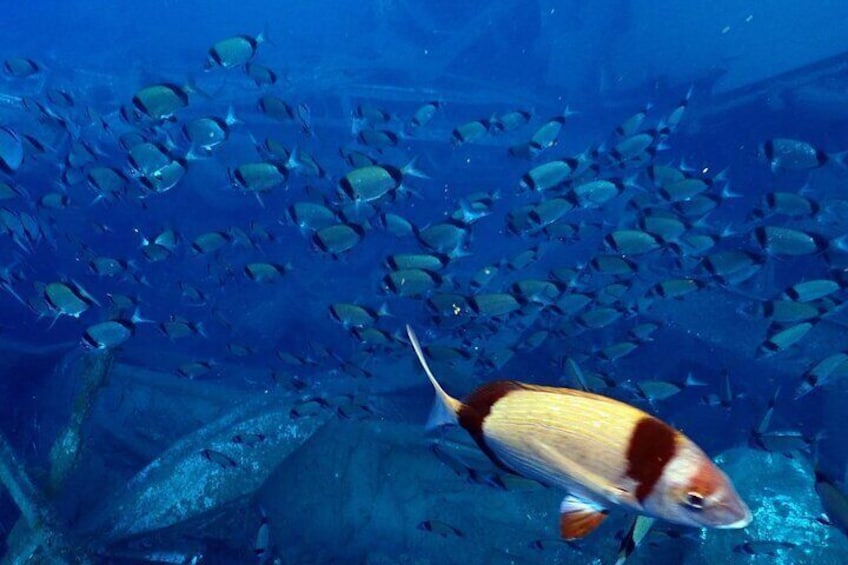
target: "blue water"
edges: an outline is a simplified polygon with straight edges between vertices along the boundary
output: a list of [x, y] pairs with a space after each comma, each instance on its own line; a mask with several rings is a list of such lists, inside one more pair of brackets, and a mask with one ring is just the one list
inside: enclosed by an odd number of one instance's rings
[[[841, 434], [848, 386], [840, 363], [810, 394], [795, 398], [803, 377], [821, 361], [845, 350], [846, 182], [845, 42], [840, 24], [848, 9], [835, 1], [811, 8], [780, 0], [767, 10], [728, 1], [682, 7], [670, 2], [473, 2], [275, 3], [251, 1], [229, 6], [159, 0], [91, 4], [36, 1], [3, 10], [1, 62], [23, 57], [39, 68], [32, 76], [0, 72], [0, 181], [10, 187], [0, 206], [0, 344], [2, 367], [0, 537], [5, 563], [610, 563], [635, 513], [616, 507], [597, 531], [576, 542], [559, 541], [557, 505], [564, 491], [513, 476], [493, 464], [460, 429], [424, 431], [433, 394], [406, 338], [406, 324], [416, 329], [425, 350], [444, 389], [461, 399], [484, 382], [501, 379], [588, 390], [632, 404], [683, 431], [727, 472], [755, 517], [745, 530], [703, 530], [659, 522], [630, 559], [635, 563], [840, 563], [848, 560], [845, 440]], [[510, 230], [510, 218], [597, 178], [624, 182], [623, 192], [596, 207], [578, 204], [553, 225], [572, 230], [559, 238], [531, 228]], [[172, 189], [156, 193], [131, 174], [124, 135], [155, 143], [187, 172]], [[324, 205], [337, 224], [352, 225], [363, 235], [349, 251], [322, 252], [314, 228], [294, 225], [289, 207], [304, 201]], [[340, 154], [359, 150], [387, 169], [407, 171], [382, 197], [351, 200], [339, 183], [356, 168]], [[437, 254], [447, 264], [413, 297], [389, 288], [387, 257], [404, 253]], [[663, 165], [703, 182], [714, 209], [689, 216], [661, 194], [649, 167]], [[762, 308], [797, 283], [818, 279], [838, 283], [804, 320], [773, 322]], [[243, 66], [208, 68], [210, 47], [239, 34], [256, 41], [250, 60], [276, 72], [275, 84], [256, 85]], [[619, 230], [638, 229], [651, 214], [681, 220], [682, 234], [652, 234], [657, 248], [644, 254], [616, 251], [604, 239]], [[518, 183], [534, 167], [563, 158], [581, 158], [588, 169], [549, 190], [526, 192]], [[144, 116], [131, 101], [144, 87], [164, 83], [188, 100], [164, 120]], [[231, 108], [239, 120], [207, 155], [181, 128], [199, 117], [225, 118]], [[289, 178], [261, 194], [232, 182], [239, 165], [273, 161]], [[482, 216], [449, 221], [467, 233], [461, 245], [428, 250], [420, 231], [472, 207]], [[703, 257], [729, 249], [751, 254], [750, 279], [736, 281], [709, 273]], [[811, 214], [750, 216], [773, 191], [797, 194], [816, 204]], [[778, 138], [818, 153], [822, 162], [794, 167], [764, 154], [764, 144]], [[817, 247], [797, 254], [756, 240], [757, 229], [788, 228]], [[532, 159], [509, 152], [529, 142], [543, 123], [566, 115], [557, 139]], [[314, 177], [292, 160], [270, 158], [256, 146], [270, 136], [289, 151], [311, 155], [325, 173]], [[475, 295], [504, 292], [517, 299], [515, 312], [497, 316], [471, 308]], [[96, 167], [110, 167], [127, 177], [116, 196], [103, 197], [86, 177]], [[92, 344], [85, 332], [111, 319], [131, 329], [125, 342]], [[78, 317], [46, 298], [49, 284], [60, 283], [86, 305]], [[680, 299], [659, 296], [654, 285], [677, 277], [698, 280], [698, 289]], [[595, 257], [625, 254], [638, 269], [613, 276], [591, 266]], [[809, 334], [771, 353], [767, 340], [797, 323], [810, 323]], [[160, 262], [147, 259], [143, 244], [169, 229], [177, 237]], [[640, 133], [650, 137], [648, 150], [631, 159], [616, 157], [617, 144]], [[276, 96], [302, 117], [272, 118], [256, 105], [264, 95]], [[362, 323], [333, 319], [333, 304], [361, 305], [374, 317]], [[528, 297], [513, 284], [555, 280], [557, 297]], [[221, 249], [199, 254], [191, 243], [208, 231], [225, 235]], [[468, 144], [451, 143], [452, 131], [477, 120], [484, 133]], [[581, 315], [608, 306], [619, 314], [611, 324], [593, 328]], [[415, 233], [397, 237], [380, 224], [385, 213], [403, 218]], [[258, 282], [244, 273], [248, 263], [275, 265], [274, 281]], [[497, 119], [519, 109], [531, 117], [513, 131], [499, 132]], [[362, 129], [399, 136], [384, 148], [356, 139]], [[415, 111], [431, 101], [438, 104], [431, 121], [415, 129], [408, 124]], [[699, 253], [681, 242], [695, 234], [712, 236], [716, 247]], [[112, 276], [96, 273], [90, 263], [101, 256], [121, 263]], [[605, 359], [605, 347], [630, 341], [635, 350], [620, 359]], [[589, 298], [583, 311], [564, 312], [561, 300], [577, 293]], [[354, 117], [363, 104], [386, 113], [383, 124]], [[471, 281], [485, 265], [499, 270], [482, 290]], [[628, 332], [643, 322], [657, 325], [649, 340], [634, 339]], [[624, 136], [613, 130], [647, 107], [646, 117]], [[435, 314], [431, 303], [449, 294], [457, 312]], [[644, 391], [656, 381], [677, 389], [665, 399]], [[168, 321], [183, 322], [184, 338], [167, 333]], [[23, 163], [9, 167], [17, 143], [24, 148]], [[572, 281], [557, 280], [554, 269], [574, 269]], [[537, 259], [521, 264], [518, 256], [533, 248]], [[59, 443], [70, 432], [79, 444]]]

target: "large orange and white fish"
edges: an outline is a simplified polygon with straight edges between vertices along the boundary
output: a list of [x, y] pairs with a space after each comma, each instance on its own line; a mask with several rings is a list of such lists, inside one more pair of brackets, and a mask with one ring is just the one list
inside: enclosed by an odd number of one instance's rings
[[656, 418], [630, 405], [602, 396], [572, 389], [541, 386], [512, 381], [496, 381], [481, 385], [462, 402], [448, 395], [437, 381], [427, 363], [414, 331], [407, 325], [407, 333], [419, 360], [436, 392], [436, 399], [427, 428], [456, 423], [468, 432], [483, 452], [498, 466], [508, 471], [568, 491], [560, 506], [560, 535], [567, 540], [582, 538], [598, 527], [606, 517], [611, 507], [620, 506], [642, 514], [689, 526], [730, 529], [745, 528], [753, 517], [728, 478], [697, 445], [680, 432]]

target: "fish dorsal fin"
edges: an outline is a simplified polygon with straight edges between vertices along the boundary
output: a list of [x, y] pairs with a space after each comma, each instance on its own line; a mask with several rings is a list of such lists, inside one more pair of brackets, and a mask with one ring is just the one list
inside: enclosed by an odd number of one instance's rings
[[438, 382], [429, 367], [415, 333], [409, 325], [406, 325], [407, 334], [421, 365], [428, 377], [436, 393], [436, 399], [428, 420], [426, 427], [429, 430], [443, 425], [458, 423], [457, 415], [462, 406], [461, 402], [447, 394]]
[[560, 507], [560, 534], [562, 538], [568, 541], [583, 538], [597, 528], [606, 518], [608, 514], [607, 509], [595, 503], [568, 494], [563, 500]]

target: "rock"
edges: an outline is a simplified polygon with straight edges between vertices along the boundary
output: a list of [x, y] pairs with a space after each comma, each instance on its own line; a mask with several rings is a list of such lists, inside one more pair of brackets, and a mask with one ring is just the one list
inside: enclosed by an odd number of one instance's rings
[[[817, 519], [822, 513], [821, 503], [814, 489], [815, 478], [812, 463], [799, 456], [790, 458], [783, 455], [745, 448], [737, 448], [722, 454], [716, 461], [732, 477], [739, 492], [749, 505], [755, 518], [745, 530], [731, 531], [704, 531], [701, 553], [715, 557], [720, 556], [723, 563], [800, 563], [835, 564], [848, 563], [848, 539], [836, 529], [822, 524]], [[755, 552], [754, 556], [739, 551], [746, 542]], [[686, 563], [699, 563], [702, 561], [686, 561]], [[787, 542], [795, 547], [784, 546]]]
[[[517, 563], [549, 562], [587, 564], [596, 556], [613, 556], [618, 546], [614, 536], [616, 524], [623, 528], [625, 515], [618, 513], [582, 544], [566, 544], [558, 539], [558, 506], [564, 493], [509, 476], [506, 488], [469, 481], [433, 455], [420, 426], [374, 421], [338, 421], [329, 423], [280, 466], [259, 492], [259, 502], [268, 514], [272, 542], [285, 563], [318, 563], [329, 562], [434, 564]], [[483, 472], [493, 467], [479, 454], [478, 459], [464, 461]], [[476, 446], [467, 453], [476, 453]]]

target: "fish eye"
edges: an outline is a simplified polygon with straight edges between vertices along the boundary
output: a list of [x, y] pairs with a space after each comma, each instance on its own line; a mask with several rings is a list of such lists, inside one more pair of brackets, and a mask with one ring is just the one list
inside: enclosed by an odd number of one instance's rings
[[704, 497], [700, 494], [696, 492], [688, 492], [684, 500], [685, 505], [691, 509], [696, 510], [702, 510], [704, 506]]

